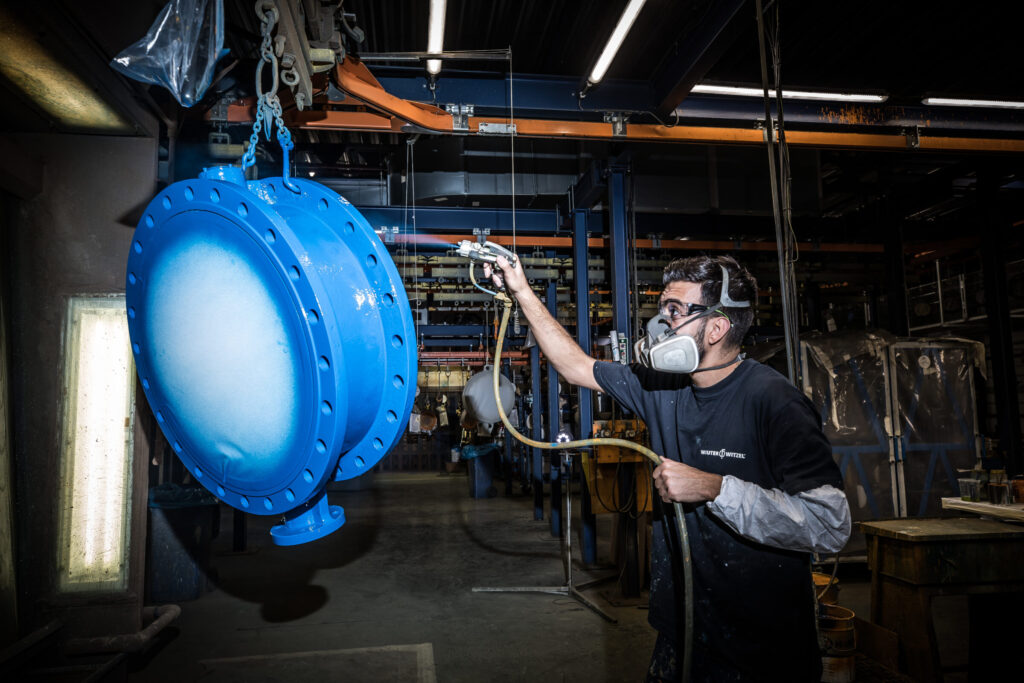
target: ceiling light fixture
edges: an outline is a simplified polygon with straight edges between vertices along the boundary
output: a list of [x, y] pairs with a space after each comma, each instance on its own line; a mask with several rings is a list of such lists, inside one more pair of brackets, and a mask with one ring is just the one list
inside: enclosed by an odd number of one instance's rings
[[[887, 95], [863, 93], [833, 92], [793, 90], [783, 90], [783, 99], [792, 99], [836, 101], [872, 103], [883, 103], [888, 99]], [[763, 89], [751, 87], [739, 87], [704, 84], [698, 84], [691, 89], [691, 93], [749, 97], [763, 97]], [[775, 98], [777, 92], [773, 89], [769, 89], [769, 97]]]
[[[430, 0], [427, 49], [427, 53], [439, 53], [443, 51], [444, 26], [445, 22], [446, 0]], [[441, 69], [441, 59], [431, 59], [426, 62], [428, 73], [434, 76], [438, 75]]]
[[591, 86], [596, 84], [602, 80], [644, 4], [646, 0], [630, 0], [587, 79], [587, 84]]
[[975, 99], [968, 99], [946, 98], [929, 97], [922, 100], [923, 104], [929, 106], [979, 107], [990, 108], [1024, 109], [1024, 102], [1018, 101], [985, 100]]

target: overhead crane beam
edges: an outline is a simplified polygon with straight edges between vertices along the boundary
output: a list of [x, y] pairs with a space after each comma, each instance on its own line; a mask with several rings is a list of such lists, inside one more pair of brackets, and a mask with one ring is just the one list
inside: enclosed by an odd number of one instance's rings
[[[896, 131], [920, 128], [926, 135], [943, 131], [954, 135], [1011, 136], [1024, 133], [1024, 113], [1015, 110], [942, 107], [917, 104], [862, 103], [790, 99], [784, 105], [787, 126], [803, 129], [830, 129], [852, 128]], [[622, 112], [631, 115], [631, 121], [653, 122], [646, 113], [654, 110], [658, 103], [649, 84], [637, 81], [604, 81], [580, 103], [575, 96], [577, 80], [562, 77], [514, 74], [515, 112], [522, 118], [601, 119], [602, 112]], [[509, 84], [508, 75], [482, 75], [478, 72], [445, 71], [445, 77], [436, 84], [437, 101], [452, 103], [473, 103], [476, 116], [500, 116], [507, 112]], [[716, 123], [752, 126], [764, 119], [764, 103], [760, 98], [691, 93], [670, 115], [686, 125], [699, 122], [707, 125]], [[424, 97], [422, 71], [382, 68], [374, 74], [384, 90], [398, 97], [416, 101]], [[773, 118], [777, 116], [773, 103]]]
[[[364, 65], [350, 57], [334, 69], [336, 83], [357, 103], [377, 112], [311, 110], [291, 113], [290, 122], [296, 127], [317, 130], [334, 130], [481, 135], [508, 135], [511, 131], [509, 118], [460, 114], [459, 118], [435, 106], [395, 96], [384, 89]], [[908, 130], [861, 133], [860, 128], [871, 128], [872, 117], [849, 112], [820, 122], [821, 126], [834, 130], [801, 130], [793, 128], [797, 121], [788, 116], [791, 128], [787, 133], [787, 143], [793, 147], [848, 149], [905, 150], [948, 152], [1024, 153], [1024, 139], [997, 137], [995, 133], [972, 126], [972, 137], [961, 137], [940, 132], [926, 119]], [[581, 139], [716, 144], [762, 145], [764, 137], [755, 120], [743, 126], [626, 124], [570, 119], [515, 118], [515, 134], [519, 137]], [[1020, 121], [1014, 118], [1013, 132], [1024, 132]]]

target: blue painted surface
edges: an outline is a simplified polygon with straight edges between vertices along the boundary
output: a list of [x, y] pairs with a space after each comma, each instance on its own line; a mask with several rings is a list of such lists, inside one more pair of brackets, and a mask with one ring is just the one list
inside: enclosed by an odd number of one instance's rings
[[416, 343], [407, 296], [390, 256], [365, 219], [345, 199], [318, 183], [295, 179], [300, 195], [285, 189], [279, 177], [245, 183], [239, 172], [220, 168], [167, 187], [150, 202], [135, 233], [127, 267], [126, 292], [130, 334], [138, 372], [148, 400], [168, 441], [196, 480], [229, 505], [254, 514], [283, 515], [285, 522], [271, 531], [276, 544], [293, 545], [324, 536], [345, 523], [341, 507], [328, 505], [324, 488], [329, 479], [349, 479], [367, 472], [399, 441], [411, 410], [416, 382]]

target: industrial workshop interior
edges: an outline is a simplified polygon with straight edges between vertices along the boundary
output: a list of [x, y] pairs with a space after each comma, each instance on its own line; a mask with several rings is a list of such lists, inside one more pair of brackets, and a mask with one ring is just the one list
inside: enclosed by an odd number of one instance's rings
[[1019, 27], [1009, 3], [799, 2], [795, 0], [0, 0], [0, 680], [44, 682], [315, 681], [382, 682], [1022, 681], [1024, 672], [1024, 503], [1021, 379], [1024, 375], [1024, 104]]

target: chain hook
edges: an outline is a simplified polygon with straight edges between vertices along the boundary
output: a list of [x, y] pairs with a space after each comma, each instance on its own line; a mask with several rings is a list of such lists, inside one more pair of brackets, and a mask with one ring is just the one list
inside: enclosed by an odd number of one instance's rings
[[[255, 119], [248, 146], [241, 160], [243, 169], [247, 169], [255, 164], [255, 154], [261, 132], [265, 131], [266, 137], [269, 142], [276, 125], [276, 137], [283, 153], [282, 183], [291, 191], [301, 195], [301, 190], [290, 177], [290, 152], [294, 147], [291, 135], [283, 120], [281, 104], [277, 94], [281, 78], [278, 58], [271, 34], [280, 17], [279, 10], [274, 0], [255, 0], [255, 13], [261, 24], [262, 41], [255, 76], [255, 87], [257, 98]], [[272, 76], [271, 88], [267, 91], [263, 92], [263, 69], [266, 64], [270, 65]]]

